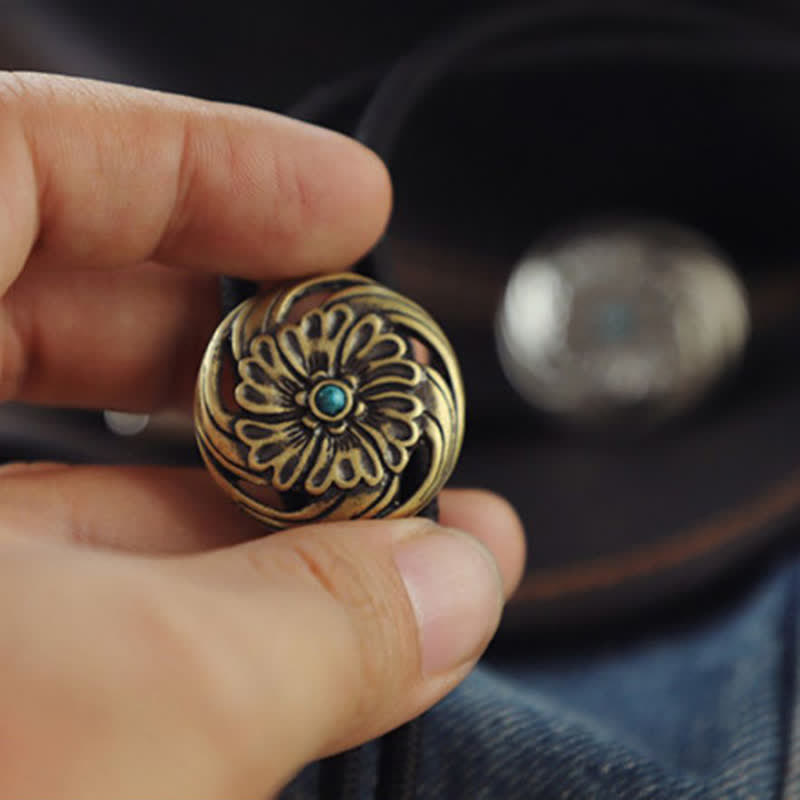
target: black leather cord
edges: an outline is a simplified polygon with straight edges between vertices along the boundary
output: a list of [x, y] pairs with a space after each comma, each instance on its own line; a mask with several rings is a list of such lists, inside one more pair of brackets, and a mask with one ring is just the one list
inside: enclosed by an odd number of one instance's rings
[[258, 284], [247, 280], [228, 277], [222, 277], [220, 280], [220, 304], [223, 317], [227, 316], [230, 312], [247, 299], [256, 293], [258, 289]]
[[[375, 795], [376, 800], [414, 800], [416, 793], [416, 779], [421, 751], [423, 717], [418, 717], [383, 736], [379, 743], [379, 754]], [[322, 761], [320, 766], [319, 791], [321, 800], [354, 800], [358, 797], [361, 761], [361, 748], [354, 748]], [[438, 522], [438, 500], [434, 500], [420, 515]]]
[[[417, 718], [403, 725], [383, 737], [380, 743], [376, 792], [376, 797], [382, 800], [413, 800], [415, 793], [416, 777], [421, 739], [421, 720]], [[319, 795], [322, 800], [354, 800], [359, 796], [360, 778], [362, 762], [361, 749], [357, 747], [321, 761], [319, 775]], [[259, 287], [254, 282], [223, 276], [220, 280], [220, 298], [222, 314], [226, 316], [242, 302], [252, 296]], [[438, 501], [434, 501], [419, 514], [438, 521]]]
[[[418, 717], [383, 736], [379, 743], [379, 754], [375, 795], [376, 800], [414, 800], [416, 793], [416, 779], [421, 749], [423, 717]], [[325, 760], [320, 765], [319, 787], [321, 800], [354, 800], [358, 797], [361, 760], [361, 748], [355, 748]], [[438, 522], [438, 501], [434, 500], [420, 515]]]
[[[731, 9], [706, 8], [680, 3], [641, 3], [628, 0], [607, 0], [602, 5], [592, 0], [561, 0], [529, 6], [502, 9], [489, 16], [471, 20], [428, 41], [397, 62], [378, 85], [356, 127], [354, 136], [389, 163], [402, 130], [415, 110], [431, 90], [445, 78], [491, 52], [511, 49], [521, 41], [525, 48], [517, 66], [529, 69], [565, 63], [592, 64], [635, 58], [642, 63], [765, 69], [765, 65], [781, 71], [800, 67], [797, 33]], [[383, 283], [392, 284], [392, 265], [384, 238], [367, 257], [361, 269]]]
[[[416, 794], [417, 776], [421, 753], [423, 717], [418, 717], [384, 735], [380, 740], [375, 798], [381, 800], [414, 800]], [[320, 763], [319, 792], [320, 800], [355, 800], [360, 796], [362, 759], [362, 749], [357, 747], [326, 759]]]
[[356, 800], [360, 794], [362, 758], [362, 749], [358, 747], [322, 760], [320, 766], [318, 787], [320, 800]]
[[382, 798], [389, 800], [413, 800], [416, 796], [417, 776], [421, 753], [423, 721], [424, 717], [418, 717], [390, 732], [382, 737], [378, 768], [378, 774], [375, 795], [376, 800]]
[[[373, 95], [356, 128], [355, 136], [389, 161], [398, 138], [408, 118], [430, 89], [459, 64], [489, 46], [511, 37], [523, 37], [530, 54], [529, 65], [535, 65], [546, 52], [563, 53], [566, 38], [563, 33], [555, 41], [552, 37], [554, 25], [580, 26], [581, 39], [567, 43], [566, 50], [574, 60], [582, 59], [591, 40], [591, 23], [637, 25], [622, 36], [605, 34], [597, 42], [614, 40], [609, 52], [613, 54], [625, 46], [638, 49], [644, 35], [655, 26], [659, 36], [664, 37], [664, 24], [680, 25], [707, 38], [695, 55], [708, 54], [708, 60], [726, 53], [725, 47], [731, 40], [718, 38], [721, 32], [735, 33], [741, 38], [733, 41], [742, 45], [735, 54], [737, 58], [750, 52], [771, 60], [779, 54], [797, 61], [796, 36], [787, 35], [786, 31], [743, 14], [721, 9], [705, 9], [680, 3], [658, 4], [653, 0], [646, 4], [621, 0], [609, 0], [601, 5], [593, 0], [561, 0], [554, 2], [501, 10], [490, 16], [472, 20], [429, 41], [396, 63]], [[680, 56], [692, 55], [691, 43], [685, 31], [669, 38], [667, 51]], [[762, 49], [753, 35], [757, 32], [770, 35]], [[531, 43], [534, 35], [547, 36], [541, 42]], [[714, 46], [709, 54], [709, 37]], [[652, 46], [647, 42], [646, 53]]]

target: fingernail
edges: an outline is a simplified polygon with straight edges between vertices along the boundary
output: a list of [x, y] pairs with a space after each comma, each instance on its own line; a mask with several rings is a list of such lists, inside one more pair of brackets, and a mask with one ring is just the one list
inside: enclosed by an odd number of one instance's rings
[[445, 529], [437, 529], [431, 533], [419, 535], [396, 544], [395, 562], [403, 579], [418, 622], [422, 656], [422, 671], [429, 675], [449, 671], [477, 657], [486, 645], [496, 629], [503, 605], [502, 582], [496, 565], [489, 551], [469, 535]]

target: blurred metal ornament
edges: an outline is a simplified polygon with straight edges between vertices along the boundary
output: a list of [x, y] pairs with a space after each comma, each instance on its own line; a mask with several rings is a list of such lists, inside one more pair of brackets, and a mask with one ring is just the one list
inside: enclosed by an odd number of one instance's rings
[[113, 433], [119, 436], [125, 437], [136, 436], [144, 432], [147, 428], [150, 421], [150, 415], [146, 414], [139, 414], [106, 410], [103, 415], [106, 426]]
[[[345, 273], [303, 281], [245, 301], [227, 316], [210, 341], [199, 372], [195, 405], [196, 438], [203, 458], [214, 480], [248, 513], [273, 529], [325, 519], [412, 516], [428, 507], [454, 470], [464, 434], [464, 396], [457, 359], [439, 326], [417, 303], [360, 275]], [[424, 350], [427, 363], [416, 360]]]
[[532, 406], [572, 423], [595, 425], [660, 421], [693, 407], [742, 354], [751, 327], [746, 291], [727, 261], [707, 239], [683, 227], [663, 222], [607, 222], [572, 230], [529, 251], [514, 270], [507, 284], [495, 322], [499, 355], [509, 381]]

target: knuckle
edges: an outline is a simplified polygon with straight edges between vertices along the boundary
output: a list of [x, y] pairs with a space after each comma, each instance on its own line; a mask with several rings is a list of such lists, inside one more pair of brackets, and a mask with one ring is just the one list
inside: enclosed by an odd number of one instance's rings
[[359, 552], [357, 543], [320, 538], [310, 543], [291, 544], [290, 548], [299, 570], [343, 611], [353, 635], [353, 652], [356, 669], [351, 676], [357, 681], [355, 719], [375, 717], [387, 703], [393, 703], [400, 692], [417, 678], [420, 659], [418, 639], [413, 609], [388, 554]]
[[181, 120], [181, 126], [176, 152], [168, 156], [175, 162], [174, 175], [174, 182], [170, 201], [171, 207], [159, 239], [156, 256], [163, 254], [169, 255], [175, 246], [180, 243], [192, 221], [194, 214], [193, 199], [197, 194], [198, 183], [201, 173], [201, 154], [203, 150], [202, 146], [198, 141], [198, 131], [192, 117], [187, 114]]
[[338, 603], [350, 609], [361, 609], [372, 606], [375, 602], [372, 583], [365, 567], [349, 552], [339, 544], [320, 539], [311, 543], [290, 543], [291, 551], [308, 576]]
[[273, 189], [271, 211], [267, 218], [269, 240], [274, 247], [285, 254], [295, 250], [301, 243], [305, 234], [313, 227], [317, 195], [307, 170], [299, 160], [293, 148], [281, 146], [277, 142], [270, 150], [271, 163], [270, 165]]

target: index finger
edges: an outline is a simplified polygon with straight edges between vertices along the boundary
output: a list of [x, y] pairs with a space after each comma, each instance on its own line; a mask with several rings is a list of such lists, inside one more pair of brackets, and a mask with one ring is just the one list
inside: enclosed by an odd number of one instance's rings
[[391, 201], [388, 174], [375, 154], [346, 137], [263, 111], [90, 81], [33, 74], [0, 73], [0, 293], [6, 290], [26, 264], [50, 268], [126, 266], [151, 259], [210, 272], [224, 272], [258, 280], [341, 268], [353, 262], [373, 244], [385, 225]]

